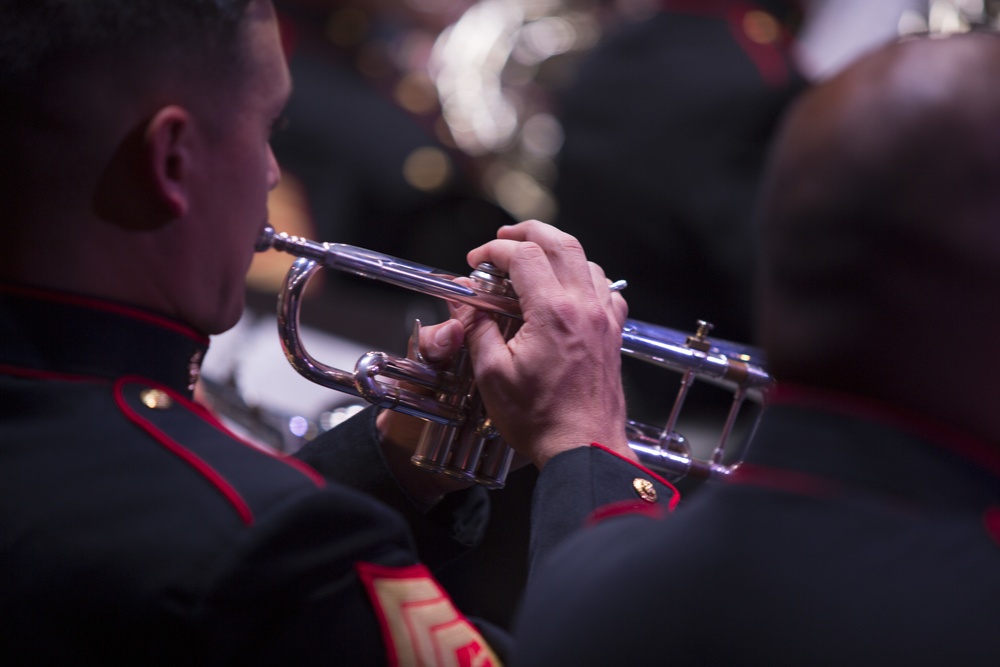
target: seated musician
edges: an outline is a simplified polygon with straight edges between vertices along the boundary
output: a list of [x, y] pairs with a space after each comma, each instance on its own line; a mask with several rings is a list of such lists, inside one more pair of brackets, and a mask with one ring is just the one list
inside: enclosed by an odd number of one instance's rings
[[1000, 35], [973, 33], [945, 38], [914, 38], [883, 48], [805, 94], [788, 115], [772, 157], [759, 216], [764, 268], [759, 286], [758, 329], [777, 386], [743, 464], [727, 483], [703, 487], [691, 502], [660, 522], [636, 515], [610, 518], [564, 542], [533, 575], [515, 634], [515, 665], [593, 664], [752, 665], [993, 665], [1000, 652], [1000, 477], [1000, 357], [992, 352], [1000, 332]]
[[[453, 605], [431, 571], [477, 543], [488, 516], [486, 492], [409, 465], [414, 426], [397, 413], [368, 410], [290, 458], [274, 456], [234, 438], [191, 398], [210, 336], [233, 326], [243, 309], [244, 278], [266, 218], [266, 198], [280, 175], [267, 141], [292, 88], [269, 0], [0, 0], [0, 170], [0, 232], [0, 664], [224, 664], [499, 664], [508, 642], [502, 629], [474, 623]], [[625, 304], [571, 238], [537, 222], [502, 230], [502, 241], [476, 252], [509, 272], [523, 298], [524, 327], [509, 343], [497, 337], [489, 321], [473, 321], [469, 340], [496, 423], [516, 450], [540, 467], [545, 499], [532, 519], [540, 550], [580, 523], [592, 508], [614, 501], [667, 504], [671, 489], [633, 459], [624, 436], [624, 411], [617, 363]], [[463, 337], [462, 325], [454, 321], [424, 329], [419, 346], [430, 360], [447, 360]], [[660, 492], [641, 501], [632, 487], [638, 477]]]

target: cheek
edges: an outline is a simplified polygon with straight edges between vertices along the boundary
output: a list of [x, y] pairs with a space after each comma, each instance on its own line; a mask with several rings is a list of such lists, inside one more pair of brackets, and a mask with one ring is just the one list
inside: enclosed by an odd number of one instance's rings
[[235, 223], [259, 231], [259, 226], [266, 218], [268, 194], [272, 187], [271, 183], [273, 170], [270, 150], [246, 150], [230, 167], [228, 178], [233, 179], [228, 187], [233, 191], [230, 203], [233, 208], [229, 215], [237, 214], [242, 220]]
[[269, 145], [265, 144], [263, 149], [258, 151], [247, 164], [248, 171], [253, 165], [252, 182], [250, 186], [252, 193], [251, 197], [255, 206], [266, 207], [268, 193], [276, 186], [280, 173], [277, 164]]

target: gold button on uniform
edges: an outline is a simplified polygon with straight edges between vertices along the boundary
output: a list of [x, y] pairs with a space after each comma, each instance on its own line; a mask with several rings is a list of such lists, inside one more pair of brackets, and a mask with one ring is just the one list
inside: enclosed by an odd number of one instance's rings
[[170, 396], [165, 392], [159, 389], [146, 389], [140, 392], [140, 400], [145, 406], [151, 409], [159, 409], [163, 410], [171, 407], [173, 402]]
[[633, 487], [641, 499], [647, 502], [652, 503], [656, 502], [657, 498], [657, 492], [652, 482], [643, 478], [635, 478], [633, 481]]

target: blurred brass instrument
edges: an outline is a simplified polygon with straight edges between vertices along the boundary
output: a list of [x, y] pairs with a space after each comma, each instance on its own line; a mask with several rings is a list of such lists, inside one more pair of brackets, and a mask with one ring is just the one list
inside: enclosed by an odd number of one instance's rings
[[[480, 265], [462, 282], [457, 275], [354, 246], [317, 242], [266, 228], [258, 240], [257, 251], [275, 249], [296, 256], [278, 298], [278, 333], [287, 359], [300, 374], [318, 384], [359, 397], [375, 405], [408, 414], [428, 421], [412, 460], [417, 466], [494, 488], [503, 487], [514, 454], [492, 426], [477, 391], [468, 355], [462, 350], [447, 369], [435, 368], [423, 362], [376, 351], [361, 356], [352, 372], [331, 367], [311, 357], [299, 337], [299, 316], [302, 293], [312, 274], [325, 266], [494, 313], [504, 333], [512, 336], [520, 319], [520, 306], [508, 280], [489, 264]], [[626, 426], [630, 445], [644, 465], [676, 479], [688, 476], [703, 479], [728, 475], [735, 466], [724, 463], [725, 447], [746, 397], [760, 402], [773, 380], [757, 361], [761, 353], [750, 347], [708, 338], [711, 325], [702, 321], [694, 335], [629, 319], [623, 329], [622, 354], [682, 373], [681, 387], [665, 426], [655, 427], [629, 420]], [[675, 427], [687, 394], [696, 377], [733, 390], [733, 400], [715, 450], [707, 460], [697, 460]], [[421, 388], [412, 391], [398, 382]], [[610, 289], [619, 289], [624, 283], [616, 283]]]

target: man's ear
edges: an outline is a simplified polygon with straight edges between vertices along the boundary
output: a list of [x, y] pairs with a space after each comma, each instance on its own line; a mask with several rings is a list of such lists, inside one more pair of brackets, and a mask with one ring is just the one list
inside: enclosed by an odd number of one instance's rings
[[161, 109], [147, 122], [144, 138], [145, 160], [154, 195], [172, 217], [179, 217], [187, 214], [190, 202], [189, 180], [192, 163], [191, 146], [192, 120], [190, 114], [182, 107], [171, 105]]
[[186, 110], [177, 106], [168, 106], [159, 110], [148, 121], [136, 123], [114, 148], [96, 184], [92, 202], [95, 212], [107, 222], [124, 229], [139, 230], [157, 229], [186, 214], [190, 203], [189, 180], [192, 157], [192, 118]]

